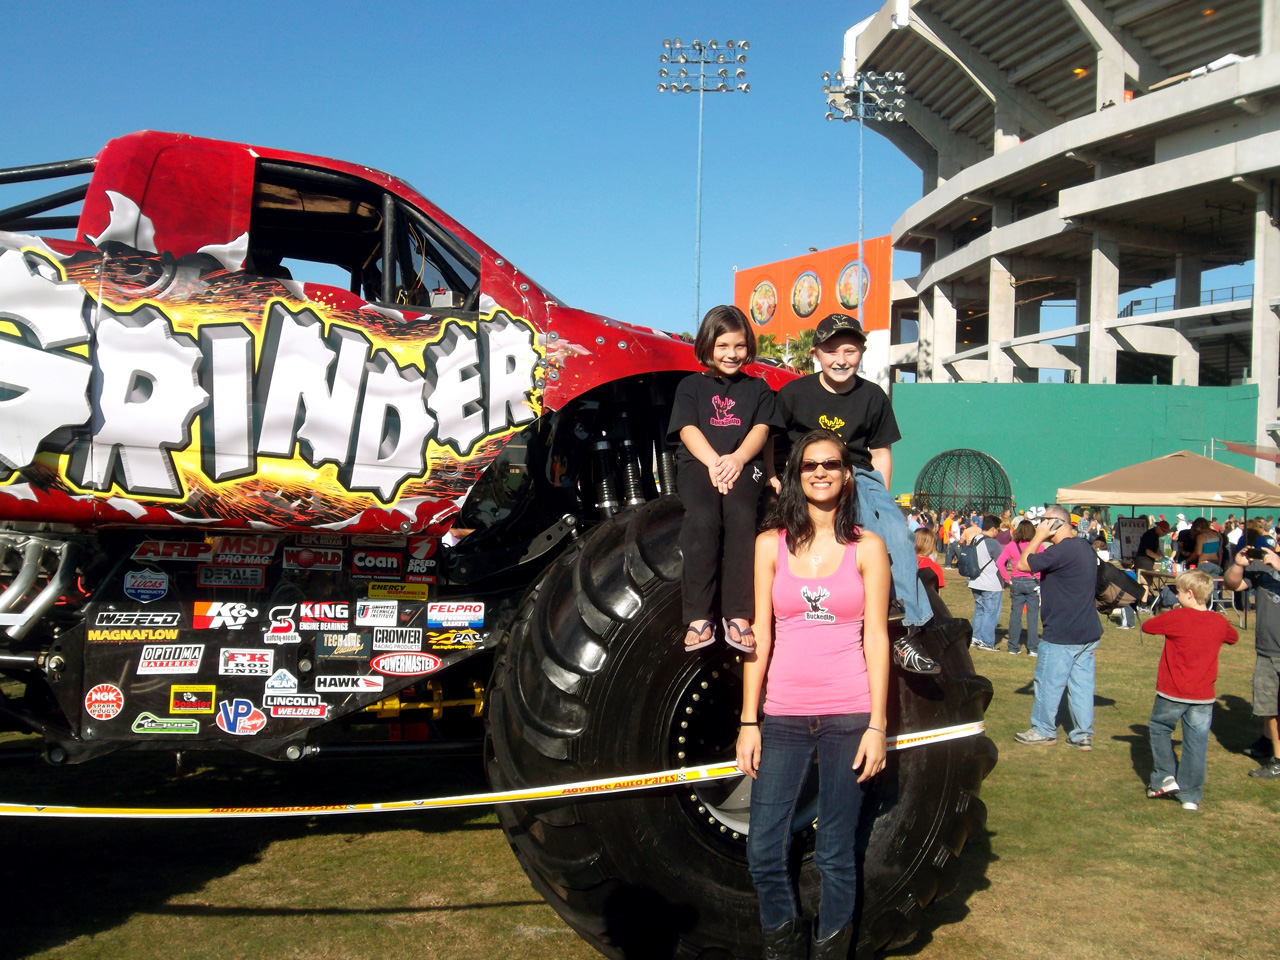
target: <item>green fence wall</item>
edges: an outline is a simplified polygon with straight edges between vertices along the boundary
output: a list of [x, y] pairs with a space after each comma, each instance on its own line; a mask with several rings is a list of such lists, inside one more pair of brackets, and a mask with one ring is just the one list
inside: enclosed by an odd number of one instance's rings
[[[1057, 489], [1142, 461], [1184, 449], [1206, 455], [1210, 438], [1255, 443], [1257, 386], [1213, 387], [1063, 384], [949, 383], [900, 383], [893, 386], [892, 403], [904, 439], [893, 446], [893, 494], [911, 493], [922, 466], [944, 450], [968, 447], [995, 457], [1009, 474], [1019, 510], [1056, 500]], [[1255, 461], [1217, 449], [1213, 458], [1253, 473]], [[1172, 517], [1179, 511], [1158, 504], [1147, 507]], [[1189, 517], [1201, 513], [1183, 508]], [[1128, 507], [1112, 513], [1128, 515]]]

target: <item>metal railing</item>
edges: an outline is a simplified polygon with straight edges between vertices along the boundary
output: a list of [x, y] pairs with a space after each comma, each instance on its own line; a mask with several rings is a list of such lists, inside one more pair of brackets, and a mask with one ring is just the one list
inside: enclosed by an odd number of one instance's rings
[[[1204, 306], [1241, 300], [1252, 299], [1254, 288], [1252, 284], [1247, 284], [1212, 289], [1201, 292], [1200, 305]], [[1130, 302], [1119, 313], [1119, 317], [1130, 317], [1143, 314], [1164, 312], [1175, 309], [1175, 297], [1171, 295], [1161, 297], [1137, 299]]]

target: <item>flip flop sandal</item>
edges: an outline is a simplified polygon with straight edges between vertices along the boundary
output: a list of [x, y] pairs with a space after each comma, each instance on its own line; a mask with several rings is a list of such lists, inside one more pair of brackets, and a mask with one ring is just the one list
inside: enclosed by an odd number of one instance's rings
[[694, 651], [713, 644], [716, 640], [712, 621], [704, 619], [691, 622], [687, 628], [685, 636], [686, 641], [691, 634], [700, 638], [705, 634], [711, 634], [707, 639], [701, 639], [697, 642], [692, 644], [686, 642], [683, 647], [686, 652]]
[[[744, 653], [751, 653], [755, 651], [755, 639], [753, 629], [749, 626], [744, 630], [730, 620], [724, 620], [726, 644]], [[743, 642], [750, 637], [750, 643]]]

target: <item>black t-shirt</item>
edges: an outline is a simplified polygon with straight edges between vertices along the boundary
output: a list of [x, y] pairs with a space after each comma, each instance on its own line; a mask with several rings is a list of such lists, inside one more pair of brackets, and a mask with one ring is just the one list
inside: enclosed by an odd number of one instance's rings
[[1256, 611], [1255, 642], [1258, 655], [1273, 658], [1280, 658], [1280, 579], [1272, 568], [1260, 561], [1251, 561], [1242, 573], [1244, 577], [1256, 590]]
[[1098, 557], [1089, 542], [1077, 536], [1047, 547], [1043, 552], [1026, 554], [1031, 571], [1041, 573], [1041, 616], [1044, 623], [1040, 641], [1059, 644], [1084, 644], [1099, 640], [1103, 633], [1095, 602]]
[[1141, 535], [1137, 547], [1137, 558], [1144, 559], [1149, 562], [1154, 562], [1154, 558], [1148, 557], [1146, 551], [1152, 551], [1158, 555], [1162, 554], [1160, 530], [1152, 526]]
[[872, 468], [869, 449], [888, 447], [902, 438], [888, 397], [877, 384], [856, 376], [853, 387], [846, 393], [832, 393], [823, 387], [818, 373], [786, 383], [778, 392], [778, 407], [785, 421], [787, 433], [784, 454], [810, 430], [823, 428], [832, 430], [840, 436], [851, 453], [854, 464], [867, 469]]
[[676, 390], [668, 432], [668, 441], [678, 445], [677, 459], [685, 461], [697, 460], [680, 441], [680, 430], [686, 426], [696, 426], [718, 455], [734, 453], [754, 426], [762, 423], [780, 429], [783, 423], [776, 406], [774, 393], [764, 380], [740, 373], [728, 378], [697, 373], [683, 379]]

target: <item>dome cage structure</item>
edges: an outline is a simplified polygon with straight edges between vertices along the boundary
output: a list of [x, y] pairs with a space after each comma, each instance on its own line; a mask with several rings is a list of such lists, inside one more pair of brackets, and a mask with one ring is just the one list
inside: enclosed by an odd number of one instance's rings
[[936, 514], [943, 510], [957, 511], [966, 514], [974, 513], [998, 515], [1014, 506], [1011, 482], [1007, 473], [995, 458], [974, 449], [960, 448], [939, 453], [925, 464], [916, 478], [912, 501], [913, 506]]

